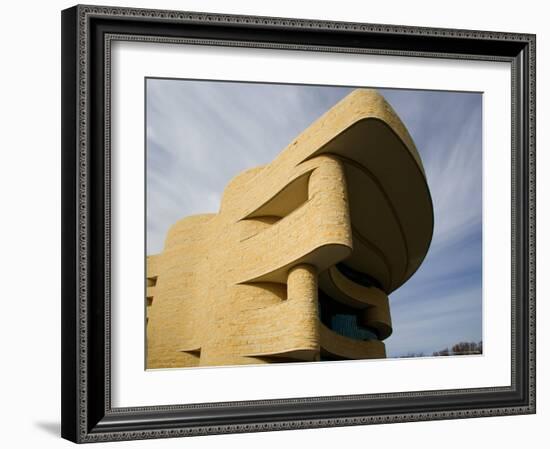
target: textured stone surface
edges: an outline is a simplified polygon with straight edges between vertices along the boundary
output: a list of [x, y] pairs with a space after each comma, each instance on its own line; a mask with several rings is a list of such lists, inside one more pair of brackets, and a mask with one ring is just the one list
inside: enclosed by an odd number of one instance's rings
[[[419, 266], [427, 251], [433, 229], [432, 203], [419, 156], [407, 131], [385, 100], [376, 91], [360, 89], [353, 92], [321, 117], [285, 148], [271, 164], [246, 171], [233, 179], [225, 189], [219, 213], [187, 217], [174, 224], [168, 233], [162, 253], [147, 258], [147, 368], [156, 368], [265, 363], [296, 360], [312, 361], [324, 356], [353, 359], [386, 357], [382, 341], [357, 341], [337, 334], [319, 322], [318, 288], [342, 303], [359, 310], [360, 324], [375, 329], [381, 340], [391, 334], [391, 319], [387, 294], [405, 282]], [[347, 278], [334, 266], [341, 261], [377, 280], [381, 288], [362, 286]]]

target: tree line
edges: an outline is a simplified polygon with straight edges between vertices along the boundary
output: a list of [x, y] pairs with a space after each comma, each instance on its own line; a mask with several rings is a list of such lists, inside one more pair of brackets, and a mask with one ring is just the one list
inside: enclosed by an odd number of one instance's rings
[[477, 342], [459, 342], [451, 346], [451, 348], [448, 347], [438, 351], [433, 352], [431, 355], [420, 352], [416, 353], [412, 352], [401, 356], [403, 358], [421, 357], [434, 356], [446, 356], [465, 355], [469, 355], [482, 354], [482, 341]]

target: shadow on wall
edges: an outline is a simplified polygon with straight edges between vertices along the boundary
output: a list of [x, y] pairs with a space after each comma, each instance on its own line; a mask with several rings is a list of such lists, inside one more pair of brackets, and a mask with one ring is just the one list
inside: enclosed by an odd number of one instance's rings
[[47, 433], [51, 435], [57, 436], [61, 437], [61, 426], [60, 422], [43, 422], [39, 421], [34, 423], [36, 427]]

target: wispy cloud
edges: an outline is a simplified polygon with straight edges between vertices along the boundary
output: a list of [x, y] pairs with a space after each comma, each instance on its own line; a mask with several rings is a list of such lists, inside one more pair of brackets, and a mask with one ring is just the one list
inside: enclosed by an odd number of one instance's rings
[[434, 234], [429, 253], [418, 271], [406, 284], [391, 295], [391, 303], [394, 335], [386, 341], [388, 353], [392, 355], [423, 352], [428, 354], [461, 341], [478, 341], [482, 339], [482, 280], [481, 276], [482, 266], [482, 97], [476, 93], [432, 92], [392, 90], [383, 90], [383, 94], [403, 120], [418, 147], [426, 172], [434, 206]]
[[345, 95], [351, 89], [339, 88], [330, 90], [314, 87], [162, 80], [150, 79], [147, 83], [147, 221], [147, 250], [149, 254], [162, 251], [164, 237], [169, 226], [182, 217], [193, 214], [217, 211], [223, 189], [233, 176], [248, 168], [268, 163], [302, 130]]
[[[353, 89], [347, 88], [149, 79], [147, 83], [147, 249], [149, 255], [161, 251], [166, 232], [173, 223], [188, 215], [218, 211], [222, 190], [232, 177], [248, 168], [268, 163], [305, 128]], [[427, 257], [419, 270], [406, 284], [390, 296], [394, 333], [386, 342], [388, 354], [393, 356], [414, 352], [430, 353], [462, 340], [481, 341], [481, 221], [482, 217], [481, 116], [481, 94], [464, 93], [384, 89], [380, 91], [392, 105], [408, 128], [421, 154], [433, 199], [435, 222], [433, 241]]]

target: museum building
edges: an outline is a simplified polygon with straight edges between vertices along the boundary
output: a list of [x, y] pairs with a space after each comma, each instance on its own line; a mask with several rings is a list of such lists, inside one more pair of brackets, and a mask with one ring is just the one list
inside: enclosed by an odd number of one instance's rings
[[381, 358], [386, 356], [384, 340], [392, 334], [389, 294], [407, 281], [420, 266], [430, 246], [434, 223], [432, 202], [421, 159], [407, 130], [392, 108], [377, 91], [369, 89], [356, 89], [305, 130], [270, 163], [238, 174], [225, 188], [218, 213], [186, 217], [174, 224], [167, 234], [163, 252], [147, 257], [146, 311], [147, 369], [162, 368]]

